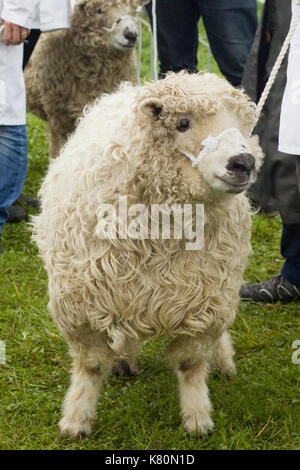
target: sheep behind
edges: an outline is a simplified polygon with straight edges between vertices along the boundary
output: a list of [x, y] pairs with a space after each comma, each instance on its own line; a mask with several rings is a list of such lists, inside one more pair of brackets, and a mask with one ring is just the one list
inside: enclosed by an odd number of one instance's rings
[[135, 84], [137, 79], [137, 69], [135, 49], [138, 33], [138, 25], [135, 15], [138, 5], [143, 4], [142, 0], [78, 0], [74, 6], [72, 18], [72, 26], [70, 30], [45, 33], [41, 37], [25, 70], [25, 78], [27, 93], [28, 109], [42, 119], [48, 121], [50, 132], [50, 146], [49, 153], [52, 158], [57, 156], [62, 146], [74, 129], [76, 121], [81, 115], [85, 106], [104, 93], [110, 93], [116, 90], [122, 81], [129, 81]]

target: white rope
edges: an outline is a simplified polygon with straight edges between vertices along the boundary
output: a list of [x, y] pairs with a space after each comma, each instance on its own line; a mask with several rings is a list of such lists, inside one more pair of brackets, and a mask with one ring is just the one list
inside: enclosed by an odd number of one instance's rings
[[127, 15], [125, 15], [120, 17], [112, 24], [111, 28], [103, 27], [101, 27], [99, 28], [111, 34], [117, 26], [119, 23], [121, 21], [127, 18], [131, 18], [131, 16]]
[[207, 64], [206, 68], [208, 72], [211, 72], [211, 49], [209, 43], [206, 41], [199, 35], [198, 38], [198, 42], [203, 45], [207, 48]]
[[[257, 107], [258, 111], [258, 116], [256, 121], [254, 127], [255, 128], [260, 117], [261, 113], [269, 94], [272, 87], [274, 83], [282, 63], [290, 44], [294, 33], [300, 21], [300, 8], [294, 20], [292, 23], [289, 31], [284, 42], [280, 52], [274, 65], [266, 85], [258, 103]], [[297, 0], [295, 4], [300, 5], [300, 0]]]
[[157, 80], [158, 78], [158, 70], [157, 72], [158, 66], [158, 56], [157, 35], [157, 23], [156, 4], [156, 0], [152, 0], [152, 16], [153, 32], [152, 36], [153, 40], [153, 58], [152, 56], [153, 64], [153, 69], [154, 79]]
[[137, 69], [137, 81], [139, 87], [141, 84], [141, 76], [140, 78], [141, 72], [141, 65], [142, 47], [142, 23], [143, 22], [139, 21], [139, 30], [138, 35], [139, 33], [138, 48]]

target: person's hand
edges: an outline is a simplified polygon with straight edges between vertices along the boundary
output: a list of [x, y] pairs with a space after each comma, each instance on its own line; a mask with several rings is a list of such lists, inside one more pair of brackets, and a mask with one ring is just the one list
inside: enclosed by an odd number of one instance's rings
[[30, 32], [30, 30], [9, 22], [4, 21], [4, 26], [5, 24], [3, 37], [5, 45], [19, 45], [23, 43], [26, 39], [28, 36]]

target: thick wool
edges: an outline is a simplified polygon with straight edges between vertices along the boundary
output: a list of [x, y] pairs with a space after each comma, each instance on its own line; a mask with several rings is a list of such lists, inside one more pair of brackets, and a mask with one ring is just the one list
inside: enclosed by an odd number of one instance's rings
[[[42, 119], [48, 121], [50, 132], [50, 156], [54, 157], [58, 155], [60, 149], [74, 129], [76, 121], [81, 115], [85, 106], [104, 93], [110, 93], [116, 90], [122, 81], [129, 81], [135, 84], [137, 79], [137, 69], [135, 47], [127, 51], [117, 49], [113, 47], [110, 34], [101, 28], [111, 28], [115, 20], [126, 15], [134, 16], [137, 7], [143, 1], [135, 0], [79, 0], [75, 5], [72, 17], [72, 26], [70, 30], [50, 32], [42, 35], [26, 68], [25, 75], [28, 109]], [[100, 7], [103, 13], [96, 14]]]
[[[178, 149], [178, 140], [196, 155], [200, 149], [202, 139], [210, 133], [216, 134], [234, 124], [238, 127], [256, 160], [257, 170], [261, 164], [262, 154], [255, 137], [248, 136], [256, 116], [256, 109], [241, 90], [235, 89], [224, 80], [212, 74], [192, 75], [182, 72], [139, 88], [124, 86], [117, 92], [98, 100], [88, 109], [60, 156], [52, 163], [40, 192], [42, 211], [34, 220], [34, 237], [39, 247], [49, 278], [50, 310], [69, 344], [74, 363], [73, 381], [65, 402], [61, 431], [73, 436], [90, 432], [90, 421], [94, 414], [100, 383], [119, 359], [126, 360], [133, 370], [138, 343], [149, 337], [166, 336], [173, 339], [167, 354], [178, 375], [184, 427], [189, 431], [207, 432], [213, 425], [209, 415], [210, 407], [205, 377], [210, 367], [215, 367], [227, 374], [234, 373], [233, 350], [227, 329], [234, 321], [243, 275], [250, 249], [250, 216], [248, 200], [243, 193], [237, 195], [215, 190], [208, 182], [205, 165], [192, 168], [191, 163]], [[127, 196], [130, 203], [142, 203], [150, 210], [151, 204], [205, 204], [205, 233], [203, 250], [185, 251], [186, 240], [99, 239], [100, 205], [106, 203], [118, 207], [119, 196]], [[197, 116], [203, 136], [186, 138], [175, 129], [181, 116]], [[79, 398], [79, 393], [92, 396], [91, 401]]]

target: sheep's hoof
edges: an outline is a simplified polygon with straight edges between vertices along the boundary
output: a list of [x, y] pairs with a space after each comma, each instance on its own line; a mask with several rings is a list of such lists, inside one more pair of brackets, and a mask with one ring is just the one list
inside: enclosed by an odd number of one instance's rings
[[190, 433], [194, 433], [197, 435], [205, 435], [207, 436], [211, 434], [214, 427], [214, 423], [213, 422], [208, 414], [198, 413], [193, 413], [184, 417], [183, 422], [183, 426], [186, 432]]
[[221, 374], [227, 378], [229, 378], [237, 374], [237, 371], [234, 363], [233, 362], [231, 363], [225, 364], [221, 367], [218, 370]]
[[91, 434], [91, 426], [89, 421], [82, 422], [70, 421], [67, 418], [63, 417], [60, 422], [59, 425], [60, 430], [60, 434], [62, 438], [68, 437], [71, 439], [82, 439], [86, 437], [90, 434]]
[[130, 377], [136, 375], [138, 371], [138, 370], [135, 366], [134, 368], [130, 367], [128, 363], [124, 360], [120, 360], [114, 365], [113, 369], [113, 373], [121, 377]]
[[229, 379], [231, 377], [237, 374], [237, 371], [234, 362], [232, 361], [233, 362], [224, 363], [216, 365], [213, 365], [213, 375], [216, 376], [219, 374], [223, 375], [224, 376]]

